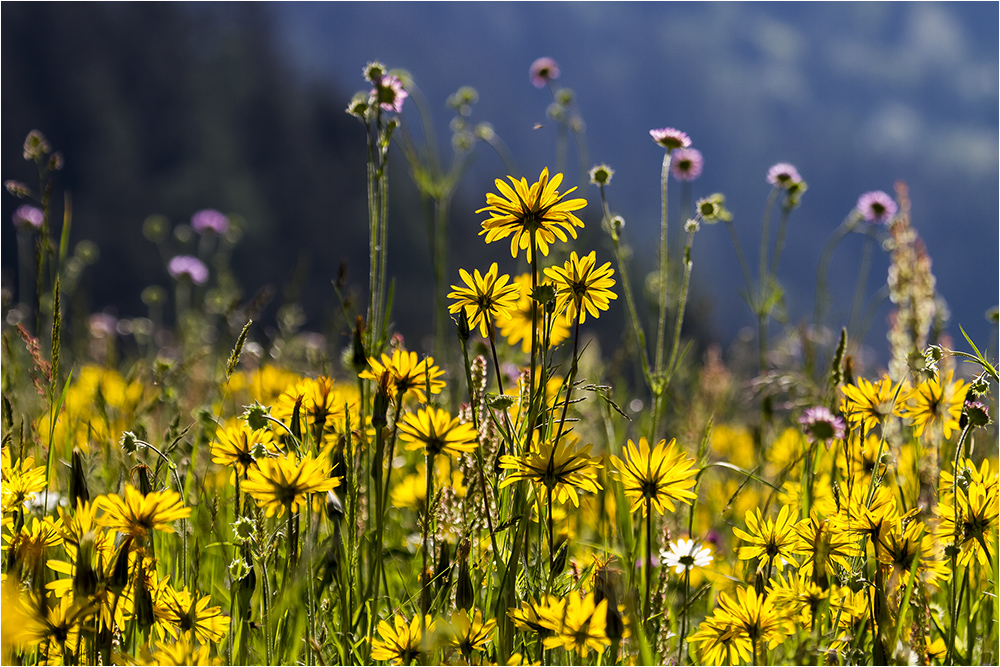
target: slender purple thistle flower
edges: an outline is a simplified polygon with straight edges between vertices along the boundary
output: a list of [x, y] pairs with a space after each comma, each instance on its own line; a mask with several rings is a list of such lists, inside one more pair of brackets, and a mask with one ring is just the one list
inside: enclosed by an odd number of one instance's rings
[[828, 446], [834, 440], [844, 439], [846, 426], [844, 419], [832, 413], [828, 408], [821, 406], [816, 407], [808, 408], [798, 420], [803, 427], [810, 442], [822, 442]]
[[537, 88], [542, 88], [546, 85], [548, 81], [559, 78], [560, 72], [558, 65], [555, 60], [549, 57], [541, 57], [534, 61], [529, 68], [529, 77], [532, 84]]
[[168, 271], [173, 278], [177, 280], [188, 279], [196, 285], [201, 285], [208, 281], [209, 273], [208, 269], [202, 261], [192, 256], [186, 255], [172, 257], [168, 265]]
[[888, 222], [897, 212], [897, 204], [889, 195], [882, 191], [873, 191], [864, 194], [859, 198], [856, 207], [857, 210], [867, 222], [874, 224], [882, 224]]
[[689, 148], [691, 145], [691, 141], [687, 134], [674, 128], [666, 127], [668, 128], [653, 129], [649, 131], [652, 138], [669, 152], [675, 149], [684, 148]]
[[789, 163], [777, 163], [768, 170], [767, 177], [767, 182], [774, 186], [788, 189], [790, 185], [801, 182], [802, 178], [796, 168]]
[[691, 182], [700, 176], [702, 172], [704, 161], [701, 152], [693, 148], [681, 148], [673, 152], [670, 167], [670, 171], [676, 180]]
[[41, 229], [44, 219], [44, 214], [42, 210], [36, 207], [26, 204], [19, 207], [15, 212], [13, 217], [13, 221], [16, 226], [23, 229]]
[[229, 218], [217, 210], [213, 209], [204, 209], [193, 214], [191, 220], [191, 225], [194, 230], [200, 234], [207, 230], [210, 230], [220, 236], [225, 234], [229, 227]]

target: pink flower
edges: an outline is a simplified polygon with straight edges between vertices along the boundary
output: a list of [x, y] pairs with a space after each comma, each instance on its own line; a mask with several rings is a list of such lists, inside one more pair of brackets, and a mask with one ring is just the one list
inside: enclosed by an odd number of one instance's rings
[[173, 278], [177, 280], [188, 279], [196, 285], [201, 285], [208, 281], [209, 273], [208, 269], [202, 261], [192, 256], [184, 255], [172, 257], [168, 265], [168, 271]]
[[802, 178], [795, 167], [788, 163], [777, 163], [768, 170], [767, 177], [767, 182], [774, 186], [788, 189], [790, 185], [801, 182]]
[[897, 206], [895, 202], [889, 195], [882, 191], [873, 191], [864, 194], [859, 198], [856, 207], [857, 210], [867, 222], [874, 224], [879, 224], [888, 222], [897, 212]]
[[541, 57], [534, 61], [529, 68], [529, 77], [532, 84], [537, 88], [542, 88], [546, 85], [548, 81], [559, 78], [560, 72], [558, 65], [555, 60], [549, 57]]
[[650, 130], [650, 135], [657, 143], [666, 148], [668, 152], [680, 148], [689, 148], [691, 145], [691, 141], [687, 134], [674, 128], [665, 128]]
[[225, 215], [218, 211], [213, 209], [204, 209], [193, 214], [191, 221], [191, 225], [194, 230], [199, 233], [209, 230], [220, 236], [225, 234], [229, 226], [229, 220]]
[[834, 440], [840, 440], [844, 438], [846, 425], [843, 418], [834, 414], [824, 406], [815, 406], [807, 409], [798, 421], [803, 427], [810, 442], [823, 442], [829, 447], [830, 442]]
[[16, 211], [13, 217], [13, 221], [16, 226], [23, 229], [41, 229], [44, 219], [44, 214], [42, 210], [36, 207], [26, 204], [19, 207]]
[[404, 89], [402, 83], [399, 78], [393, 75], [384, 75], [375, 83], [375, 87], [371, 91], [372, 101], [372, 105], [377, 104], [385, 111], [393, 111], [399, 114], [402, 110], [403, 101], [408, 97], [408, 93]]
[[671, 172], [676, 180], [690, 182], [696, 179], [702, 172], [704, 162], [702, 154], [697, 149], [691, 148], [680, 148], [672, 153], [670, 168]]

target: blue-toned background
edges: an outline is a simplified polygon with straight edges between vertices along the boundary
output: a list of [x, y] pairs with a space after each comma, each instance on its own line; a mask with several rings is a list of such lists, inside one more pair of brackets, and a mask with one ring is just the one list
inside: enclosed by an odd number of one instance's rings
[[[755, 259], [770, 164], [792, 161], [810, 185], [801, 207], [793, 215], [778, 280], [787, 288], [790, 321], [811, 319], [817, 260], [823, 244], [863, 192], [908, 183], [914, 221], [933, 258], [938, 288], [949, 304], [954, 335], [959, 323], [978, 341], [991, 333], [984, 313], [998, 302], [998, 8], [995, 3], [305, 3], [196, 5], [34, 5], [3, 3], [3, 178], [27, 178], [19, 153], [24, 133], [37, 126], [67, 155], [65, 182], [73, 191], [78, 234], [99, 241], [103, 255], [92, 276], [93, 308], [114, 307], [121, 316], [144, 313], [137, 295], [144, 285], [169, 280], [139, 229], [145, 216], [160, 212], [181, 223], [197, 208], [214, 207], [244, 216], [248, 229], [239, 264], [248, 296], [265, 283], [283, 286], [301, 266], [302, 295], [310, 321], [320, 321], [334, 300], [329, 285], [342, 258], [348, 260], [352, 279], [362, 285], [367, 271], [363, 129], [342, 111], [353, 93], [363, 88], [362, 66], [376, 58], [410, 73], [429, 102], [443, 156], [449, 157], [447, 96], [464, 84], [478, 89], [473, 121], [490, 121], [529, 178], [555, 161], [556, 124], [545, 116], [552, 94], [529, 85], [527, 68], [537, 56], [553, 56], [561, 67], [560, 85], [573, 89], [586, 127], [587, 165], [604, 161], [616, 170], [609, 194], [613, 211], [625, 217], [628, 242], [636, 249], [636, 281], [653, 266], [659, 215], [659, 171], [662, 151], [647, 135], [650, 128], [672, 126], [686, 131], [707, 162], [693, 196], [724, 192], [748, 254]], [[704, 227], [695, 240], [693, 312], [701, 337], [727, 342], [755, 320], [738, 293], [743, 283], [724, 227]], [[404, 333], [422, 337], [429, 329], [429, 256], [420, 215], [404, 203], [416, 199], [398, 153], [390, 193], [399, 206], [391, 213], [390, 268], [402, 276], [396, 319]], [[517, 269], [502, 246], [486, 248], [476, 235], [485, 193], [505, 168], [489, 147], [480, 144], [453, 205], [450, 274], [498, 261], [507, 272]], [[842, 243], [831, 274], [835, 317], [847, 321], [862, 241], [855, 236]], [[597, 230], [597, 189], [583, 186], [592, 204], [586, 247], [611, 260], [607, 242]], [[885, 358], [885, 303], [866, 342], [875, 358]], [[877, 252], [868, 295], [883, 281], [889, 261]], [[5, 225], [3, 259], [5, 285], [11, 275], [12, 233]], [[577, 151], [571, 145], [567, 181], [578, 181]], [[403, 124], [415, 126], [419, 118], [408, 99]], [[2, 206], [7, 220], [15, 205], [9, 195]], [[671, 183], [674, 208], [680, 190]]]

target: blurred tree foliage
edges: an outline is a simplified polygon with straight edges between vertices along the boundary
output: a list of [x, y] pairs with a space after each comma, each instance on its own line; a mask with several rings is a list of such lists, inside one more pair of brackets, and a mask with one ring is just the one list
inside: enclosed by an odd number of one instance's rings
[[[342, 258], [352, 258], [351, 280], [362, 285], [367, 271], [364, 134], [344, 110], [350, 94], [296, 79], [272, 41], [265, 12], [253, 4], [201, 5], [162, 3], [2, 3], [2, 178], [37, 183], [30, 166], [21, 159], [21, 144], [28, 131], [37, 127], [65, 157], [66, 166], [57, 183], [73, 194], [73, 237], [97, 241], [102, 255], [90, 278], [92, 306], [99, 310], [113, 303], [122, 315], [143, 315], [139, 294], [147, 284], [168, 284], [167, 273], [154, 245], [141, 235], [146, 216], [162, 213], [175, 224], [188, 222], [192, 213], [207, 207], [244, 217], [245, 236], [233, 264], [248, 299], [266, 283], [282, 290], [298, 284], [286, 298], [301, 298], [311, 319], [326, 319], [321, 311], [334, 304], [331, 284]], [[20, 202], [5, 193], [2, 208], [4, 284], [9, 285], [15, 271], [12, 213]]]

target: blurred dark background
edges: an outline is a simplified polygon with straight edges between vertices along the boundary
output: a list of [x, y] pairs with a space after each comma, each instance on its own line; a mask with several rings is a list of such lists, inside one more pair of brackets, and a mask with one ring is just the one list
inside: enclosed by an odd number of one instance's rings
[[[811, 318], [816, 267], [822, 245], [864, 192], [879, 189], [892, 193], [896, 178], [909, 184], [915, 226], [928, 245], [939, 290], [949, 304], [954, 335], [959, 323], [978, 341], [991, 334], [984, 313], [998, 302], [998, 7], [996, 3], [257, 3], [2, 3], [2, 178], [35, 182], [20, 153], [26, 132], [37, 127], [66, 158], [57, 184], [73, 193], [74, 238], [96, 241], [102, 257], [89, 271], [90, 307], [126, 317], [146, 314], [139, 293], [149, 284], [171, 284], [158, 250], [142, 236], [143, 220], [158, 213], [178, 225], [204, 207], [239, 216], [246, 231], [232, 262], [247, 299], [266, 284], [303, 303], [308, 326], [319, 327], [338, 306], [331, 284], [344, 260], [351, 283], [366, 286], [367, 256], [364, 129], [343, 111], [354, 92], [363, 88], [362, 67], [373, 58], [409, 71], [429, 103], [445, 161], [450, 154], [446, 98], [463, 84], [479, 90], [473, 121], [489, 121], [514, 155], [521, 173], [533, 180], [543, 166], [554, 166], [556, 125], [545, 113], [552, 95], [529, 84], [527, 68], [537, 56], [552, 56], [561, 66], [560, 84], [574, 90], [586, 129], [586, 164], [571, 144], [566, 182], [577, 185], [581, 168], [605, 161], [617, 171], [608, 193], [613, 211], [624, 216], [638, 283], [653, 266], [659, 216], [659, 172], [662, 150], [647, 136], [650, 128], [672, 126], [685, 130], [705, 157], [705, 172], [693, 185], [694, 198], [724, 191], [750, 258], [755, 258], [770, 164], [792, 161], [810, 185], [802, 206], [793, 214], [779, 280], [786, 288], [791, 322]], [[398, 278], [395, 319], [401, 332], [424, 341], [431, 328], [429, 254], [417, 194], [398, 152], [392, 156], [389, 268]], [[704, 341], [728, 342], [755, 320], [739, 295], [742, 281], [724, 228], [704, 227], [695, 240], [691, 331]], [[452, 206], [450, 275], [498, 261], [503, 272], [518, 271], [503, 243], [487, 248], [477, 235], [485, 193], [506, 170], [496, 154], [480, 143]], [[846, 322], [859, 262], [861, 238], [848, 238], [837, 253], [830, 280], [836, 301], [831, 315]], [[587, 236], [576, 248], [613, 259], [600, 227], [597, 190], [583, 183], [579, 194], [590, 198]], [[22, 201], [3, 195], [3, 284], [15, 279], [13, 212]], [[866, 340], [873, 359], [886, 359], [886, 302]], [[883, 283], [889, 261], [877, 252], [868, 294]], [[417, 135], [419, 119], [408, 99], [402, 122]], [[621, 309], [603, 321], [616, 335], [624, 321]], [[672, 223], [677, 229], [679, 190], [672, 182]]]

